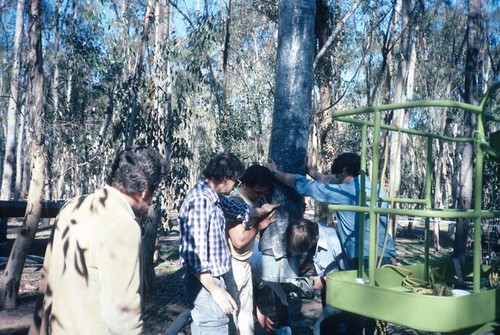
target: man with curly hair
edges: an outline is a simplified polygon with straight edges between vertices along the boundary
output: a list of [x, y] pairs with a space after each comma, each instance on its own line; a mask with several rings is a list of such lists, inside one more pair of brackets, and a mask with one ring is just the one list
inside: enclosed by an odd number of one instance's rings
[[91, 194], [75, 198], [66, 203], [56, 219], [44, 260], [44, 271], [39, 290], [42, 294], [34, 318], [29, 334], [140, 334], [142, 330], [143, 280], [141, 238], [141, 228], [138, 221], [149, 209], [154, 193], [166, 173], [166, 160], [152, 147], [134, 145], [119, 152], [111, 166], [111, 170], [107, 179], [107, 185]]
[[203, 172], [204, 177], [189, 191], [179, 211], [180, 243], [180, 263], [185, 270], [184, 283], [187, 299], [191, 309], [192, 322], [191, 327], [192, 335], [203, 334], [223, 335], [229, 332], [229, 315], [237, 311], [237, 304], [226, 289], [227, 275], [231, 276], [231, 255], [226, 235], [226, 218], [240, 222], [244, 227], [249, 228], [253, 218], [268, 216], [278, 205], [265, 204], [260, 207], [252, 207], [244, 203], [236, 203], [226, 197], [235, 187], [239, 183], [239, 179], [245, 169], [238, 157], [230, 153], [223, 153], [217, 155], [210, 160]]

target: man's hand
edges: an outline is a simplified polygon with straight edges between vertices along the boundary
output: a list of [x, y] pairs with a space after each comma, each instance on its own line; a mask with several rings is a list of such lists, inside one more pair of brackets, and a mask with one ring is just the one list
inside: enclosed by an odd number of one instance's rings
[[273, 159], [269, 159], [267, 163], [263, 164], [271, 171], [272, 171], [278, 168], [277, 167], [277, 166]]
[[280, 204], [264, 204], [259, 208], [255, 208], [255, 211], [259, 217], [267, 216], [273, 212], [274, 210], [280, 206]]
[[219, 287], [215, 288], [210, 292], [212, 297], [217, 304], [222, 310], [225, 314], [230, 314], [236, 311], [237, 307], [236, 303], [229, 293], [224, 289]]
[[263, 329], [269, 332], [275, 331], [274, 324], [274, 322], [267, 316], [263, 314], [260, 310], [258, 306], [256, 308], [256, 317], [259, 324]]
[[316, 290], [322, 290], [323, 286], [323, 278], [320, 276], [310, 276], [309, 279], [313, 281], [313, 283], [312, 287]]
[[273, 210], [258, 223], [258, 231], [261, 231], [265, 229], [271, 224], [277, 221], [277, 219], [273, 218], [275, 211]]
[[222, 310], [226, 314], [230, 314], [237, 310], [237, 306], [236, 303], [229, 293], [223, 288], [219, 287], [217, 283], [209, 272], [202, 272], [198, 273], [195, 273], [195, 275], [203, 286], [204, 286], [211, 295], [213, 299]]

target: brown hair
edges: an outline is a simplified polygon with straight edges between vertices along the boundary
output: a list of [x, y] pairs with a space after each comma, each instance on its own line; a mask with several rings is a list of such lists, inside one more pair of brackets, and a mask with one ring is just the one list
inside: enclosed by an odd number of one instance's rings
[[295, 254], [300, 254], [304, 253], [308, 251], [317, 243], [319, 235], [318, 223], [305, 219], [299, 219], [289, 224], [285, 232], [287, 247], [289, 251]]

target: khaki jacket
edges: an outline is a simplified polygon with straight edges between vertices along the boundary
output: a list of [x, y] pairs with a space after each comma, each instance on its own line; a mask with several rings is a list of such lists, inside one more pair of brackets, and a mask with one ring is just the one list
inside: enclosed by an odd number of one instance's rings
[[69, 334], [73, 335], [110, 334], [138, 334], [142, 332], [141, 305], [142, 279], [141, 270], [141, 233], [140, 226], [135, 220], [133, 211], [121, 194], [115, 188], [105, 187], [97, 192], [71, 200], [63, 207], [56, 220], [44, 260], [44, 272], [40, 285], [40, 291], [43, 295], [43, 304], [38, 306], [29, 334]]

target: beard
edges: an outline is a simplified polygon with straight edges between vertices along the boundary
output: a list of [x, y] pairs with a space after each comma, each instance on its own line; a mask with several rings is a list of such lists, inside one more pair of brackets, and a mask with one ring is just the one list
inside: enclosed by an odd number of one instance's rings
[[151, 206], [151, 205], [150, 201], [139, 200], [132, 208], [132, 209], [137, 218], [141, 218], [148, 213], [149, 209]]

